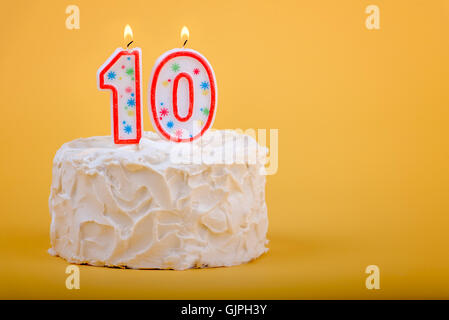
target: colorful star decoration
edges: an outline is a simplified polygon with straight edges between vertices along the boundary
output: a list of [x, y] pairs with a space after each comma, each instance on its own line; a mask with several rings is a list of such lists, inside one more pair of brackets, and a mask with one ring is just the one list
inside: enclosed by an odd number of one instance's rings
[[128, 106], [133, 107], [135, 106], [135, 100], [134, 98], [130, 98], [129, 100], [128, 98], [127, 104]]
[[125, 125], [124, 130], [127, 134], [133, 133], [132, 132], [132, 127], [129, 125]]
[[210, 115], [209, 114], [209, 109], [207, 108], [201, 108], [200, 111], [206, 116]]
[[163, 117], [168, 116], [169, 112], [169, 111], [168, 109], [164, 107], [165, 108], [161, 108], [160, 113], [161, 116]]
[[132, 68], [128, 68], [126, 71], [127, 74], [131, 76], [134, 75], [134, 70]]
[[206, 81], [202, 81], [204, 82], [201, 82], [200, 86], [202, 90], [208, 90], [209, 88], [210, 87], [208, 82]]
[[126, 134], [131, 134], [132, 132], [132, 126], [125, 121], [122, 122], [123, 126], [123, 129]]
[[176, 137], [180, 139], [181, 138], [183, 133], [182, 129], [177, 129], [175, 132]]
[[180, 69], [180, 65], [177, 63], [175, 63], [171, 65], [171, 68], [173, 72], [178, 72]]

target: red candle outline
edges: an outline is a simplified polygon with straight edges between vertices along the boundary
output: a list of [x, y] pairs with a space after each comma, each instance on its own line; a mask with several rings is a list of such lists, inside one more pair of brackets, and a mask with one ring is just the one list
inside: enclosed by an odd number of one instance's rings
[[[114, 144], [138, 144], [141, 138], [141, 98], [140, 75], [140, 67], [139, 63], [140, 59], [139, 51], [135, 50], [131, 52], [124, 50], [118, 53], [99, 73], [99, 85], [100, 89], [111, 89], [113, 96], [113, 126]], [[123, 55], [135, 55], [135, 66], [136, 100], [136, 139], [119, 139], [118, 114], [118, 94], [117, 90], [113, 85], [105, 84], [104, 81], [104, 75], [117, 61]]]
[[[167, 55], [157, 66], [152, 77], [151, 90], [150, 95], [152, 115], [154, 121], [153, 122], [156, 126], [162, 135], [169, 140], [177, 142], [190, 142], [198, 138], [204, 134], [204, 132], [208, 130], [214, 117], [216, 101], [215, 97], [216, 95], [216, 90], [214, 78], [213, 73], [209, 64], [203, 57], [196, 53], [191, 51], [177, 51]], [[173, 58], [182, 56], [186, 56], [194, 58], [198, 60], [202, 64], [206, 71], [210, 82], [211, 100], [211, 104], [208, 118], [206, 124], [201, 131], [196, 136], [184, 139], [179, 138], [170, 136], [161, 126], [157, 112], [155, 99], [156, 85], [158, 80], [159, 74], [162, 68], [167, 62]]]
[[[194, 97], [193, 80], [189, 73], [183, 72], [182, 72], [176, 76], [174, 80], [173, 87], [173, 111], [175, 118], [181, 122], [183, 122], [188, 121], [191, 117], [193, 113]], [[185, 78], [188, 80], [189, 90], [189, 105], [188, 114], [184, 117], [179, 116], [177, 98], [178, 85], [181, 78]]]

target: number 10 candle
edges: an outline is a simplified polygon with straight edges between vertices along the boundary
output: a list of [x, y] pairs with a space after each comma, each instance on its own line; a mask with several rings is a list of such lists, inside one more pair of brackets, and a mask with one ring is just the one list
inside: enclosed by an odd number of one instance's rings
[[[111, 105], [112, 129], [115, 144], [134, 144], [139, 143], [142, 132], [142, 114], [141, 110], [142, 106], [141, 67], [141, 48], [126, 49], [118, 48], [114, 52], [110, 57], [99, 69], [97, 75], [99, 89], [112, 91]], [[133, 34], [128, 24], [125, 28], [125, 39]]]

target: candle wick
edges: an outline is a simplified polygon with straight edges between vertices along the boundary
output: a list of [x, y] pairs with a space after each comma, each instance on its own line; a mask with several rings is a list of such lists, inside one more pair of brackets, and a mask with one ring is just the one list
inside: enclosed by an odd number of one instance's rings
[[184, 48], [188, 40], [189, 39], [186, 39], [183, 45], [183, 49]]
[[127, 44], [127, 48], [134, 42], [132, 41], [131, 41]]

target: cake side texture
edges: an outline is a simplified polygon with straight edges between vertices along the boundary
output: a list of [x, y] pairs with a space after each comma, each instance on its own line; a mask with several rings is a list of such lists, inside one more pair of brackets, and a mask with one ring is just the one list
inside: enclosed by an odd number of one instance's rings
[[265, 178], [262, 158], [266, 152], [252, 137], [232, 131], [211, 130], [204, 137], [192, 143], [181, 144], [163, 140], [156, 133], [146, 132], [138, 145], [114, 145], [111, 136], [83, 138], [66, 143], [57, 151], [53, 163], [52, 182], [49, 203], [51, 218], [50, 238], [52, 247], [48, 252], [62, 257], [71, 263], [136, 268], [184, 270], [188, 268], [230, 266], [248, 262], [266, 252], [268, 220], [265, 198]]

